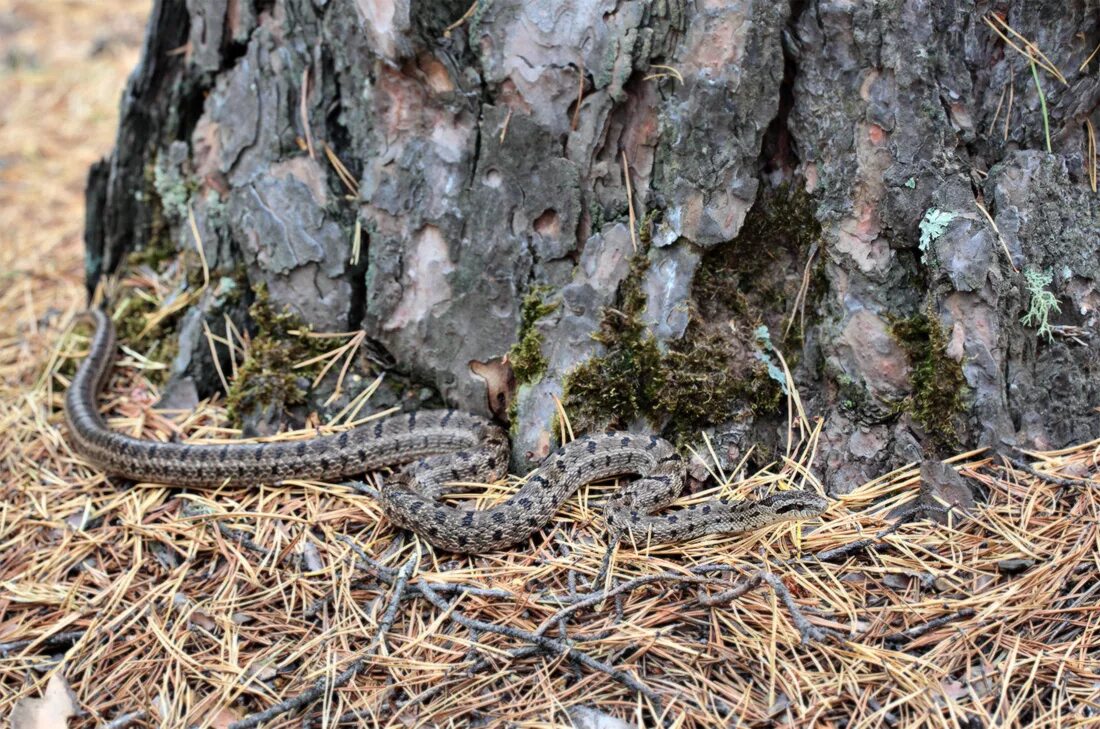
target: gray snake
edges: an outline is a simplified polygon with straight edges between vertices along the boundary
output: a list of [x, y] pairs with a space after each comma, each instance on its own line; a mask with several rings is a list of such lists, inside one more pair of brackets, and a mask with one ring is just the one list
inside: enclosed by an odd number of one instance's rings
[[511, 497], [487, 509], [467, 510], [441, 501], [457, 482], [495, 480], [506, 475], [510, 449], [505, 431], [480, 416], [454, 410], [422, 410], [380, 419], [340, 433], [295, 441], [203, 445], [138, 439], [108, 430], [96, 400], [111, 371], [116, 345], [113, 323], [103, 311], [87, 312], [96, 326], [89, 352], [74, 376], [65, 397], [65, 416], [69, 440], [75, 452], [106, 473], [137, 480], [184, 486], [273, 483], [286, 479], [338, 479], [387, 467], [405, 466], [385, 481], [379, 497], [385, 513], [396, 524], [414, 531], [436, 547], [454, 552], [481, 553], [516, 545], [544, 526], [580, 485], [619, 476], [635, 476], [608, 498], [603, 517], [613, 535], [640, 544], [678, 542], [709, 534], [738, 533], [786, 520], [813, 517], [828, 506], [824, 498], [810, 491], [781, 491], [756, 501], [715, 500], [665, 511], [684, 486], [684, 463], [671, 444], [656, 436], [617, 432], [581, 437], [549, 454]]

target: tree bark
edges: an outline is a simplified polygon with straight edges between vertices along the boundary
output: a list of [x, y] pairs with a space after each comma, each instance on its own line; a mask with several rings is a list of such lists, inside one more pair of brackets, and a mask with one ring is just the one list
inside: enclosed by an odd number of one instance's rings
[[171, 375], [209, 391], [217, 385], [201, 320], [257, 327], [216, 282], [266, 287], [271, 299], [322, 332], [363, 328], [378, 352], [454, 406], [511, 419], [520, 460], [547, 452], [559, 396], [580, 426], [610, 422], [692, 438], [709, 428], [721, 459], [736, 461], [753, 443], [762, 462], [783, 451], [788, 410], [783, 393], [793, 381], [810, 418], [824, 418], [817, 469], [833, 491], [842, 491], [901, 463], [981, 445], [1050, 449], [1100, 437], [1100, 337], [1100, 208], [1095, 190], [1100, 18], [1093, 0], [881, 3], [684, 0], [497, 0], [430, 2], [426, 0], [156, 0], [143, 58], [126, 91], [117, 149], [89, 176], [88, 284], [125, 265], [129, 253], [164, 246], [182, 256], [193, 249], [191, 215], [213, 280], [170, 334], [180, 340]]

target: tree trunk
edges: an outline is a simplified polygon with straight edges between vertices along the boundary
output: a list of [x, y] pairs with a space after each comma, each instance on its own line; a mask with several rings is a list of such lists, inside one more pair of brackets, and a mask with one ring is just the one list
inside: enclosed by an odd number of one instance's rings
[[[200, 239], [211, 281], [165, 335], [179, 338], [172, 382], [193, 379], [202, 394], [218, 387], [201, 321], [221, 326], [227, 313], [261, 340], [266, 334], [234, 292], [256, 288], [319, 331], [365, 330], [373, 351], [396, 364], [391, 399], [412, 383], [425, 384], [454, 406], [511, 419], [520, 460], [546, 452], [561, 396], [574, 426], [624, 425], [693, 440], [708, 428], [720, 459], [736, 461], [752, 445], [760, 462], [784, 451], [791, 383], [812, 423], [822, 417], [818, 474], [837, 492], [904, 462], [981, 445], [1051, 448], [1100, 437], [1100, 337], [1100, 207], [1095, 189], [1100, 19], [1094, 0], [888, 3], [646, 0], [425, 0], [157, 0], [142, 61], [125, 94], [118, 148], [90, 174], [87, 238], [90, 286], [140, 252], [161, 268], [180, 258], [194, 288], [203, 282], [192, 226]], [[277, 403], [245, 402], [245, 420], [283, 410]], [[1021, 54], [1029, 39], [1046, 56]]]

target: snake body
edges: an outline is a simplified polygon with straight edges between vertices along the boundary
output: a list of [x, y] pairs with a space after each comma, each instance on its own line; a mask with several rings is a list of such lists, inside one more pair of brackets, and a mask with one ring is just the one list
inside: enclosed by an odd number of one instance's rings
[[668, 442], [655, 436], [618, 432], [582, 437], [554, 451], [533, 471], [514, 495], [488, 509], [463, 509], [441, 501], [455, 482], [494, 480], [506, 474], [510, 446], [505, 431], [480, 416], [454, 410], [425, 410], [388, 417], [336, 434], [298, 441], [209, 445], [142, 440], [111, 431], [98, 411], [97, 398], [111, 371], [116, 345], [113, 323], [102, 310], [88, 312], [95, 326], [89, 353], [76, 372], [64, 399], [68, 437], [75, 452], [104, 472], [133, 479], [183, 486], [271, 483], [290, 478], [339, 479], [385, 467], [405, 466], [385, 482], [379, 496], [386, 515], [398, 525], [412, 530], [437, 547], [455, 552], [482, 553], [521, 543], [546, 524], [565, 501], [583, 484], [618, 476], [637, 475], [609, 497], [603, 516], [612, 534], [640, 544], [678, 542], [705, 535], [748, 531], [781, 521], [817, 516], [828, 503], [813, 491], [781, 491], [757, 501], [714, 500], [657, 514], [679, 496], [685, 482], [683, 461]]

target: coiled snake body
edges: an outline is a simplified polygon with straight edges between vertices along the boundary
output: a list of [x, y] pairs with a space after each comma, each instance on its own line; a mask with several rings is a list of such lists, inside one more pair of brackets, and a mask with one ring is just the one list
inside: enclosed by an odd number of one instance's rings
[[456, 552], [481, 553], [510, 546], [524, 540], [547, 523], [565, 500], [583, 484], [616, 476], [638, 475], [609, 497], [603, 516], [613, 534], [641, 544], [685, 541], [703, 535], [746, 531], [784, 520], [812, 517], [824, 511], [827, 502], [814, 492], [780, 491], [759, 501], [716, 500], [656, 514], [680, 495], [684, 482], [684, 464], [671, 445], [658, 437], [619, 432], [585, 437], [569, 443], [547, 457], [513, 496], [488, 509], [466, 510], [442, 502], [451, 482], [495, 480], [505, 475], [509, 459], [509, 442], [503, 430], [482, 417], [458, 411], [422, 411], [388, 417], [341, 433], [298, 441], [201, 445], [138, 439], [108, 430], [95, 399], [109, 375], [115, 352], [115, 332], [110, 318], [99, 309], [88, 312], [96, 327], [89, 353], [78, 369], [65, 396], [65, 415], [70, 442], [77, 453], [107, 473], [133, 479], [185, 486], [268, 483], [290, 478], [337, 479], [387, 466], [406, 466], [383, 484], [380, 501], [389, 518], [440, 548]]

